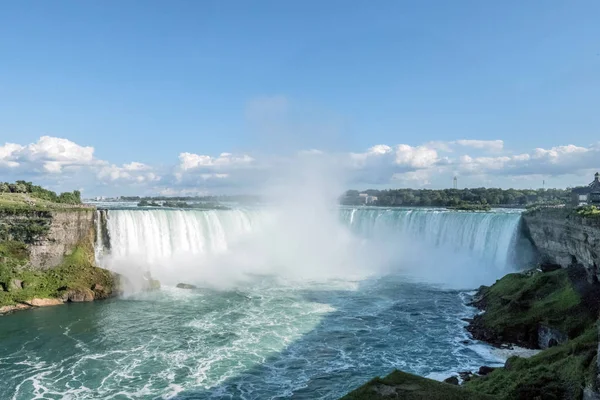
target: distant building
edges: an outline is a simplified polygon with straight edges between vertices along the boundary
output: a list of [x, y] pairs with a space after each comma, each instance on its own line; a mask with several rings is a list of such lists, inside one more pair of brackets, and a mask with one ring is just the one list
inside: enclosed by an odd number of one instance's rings
[[600, 205], [600, 173], [596, 172], [594, 181], [587, 186], [582, 187], [574, 188], [571, 193], [571, 201], [573, 206], [594, 205]]
[[378, 198], [377, 196], [367, 196], [366, 199], [366, 204], [372, 204], [376, 202], [377, 202]]

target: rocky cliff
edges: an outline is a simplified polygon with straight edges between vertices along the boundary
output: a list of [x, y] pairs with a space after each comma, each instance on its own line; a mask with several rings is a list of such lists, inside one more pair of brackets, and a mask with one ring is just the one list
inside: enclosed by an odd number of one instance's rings
[[83, 242], [91, 242], [93, 247], [94, 235], [94, 226], [95, 210], [90, 208], [83, 209], [42, 211], [30, 209], [20, 210], [0, 210], [0, 240], [18, 241], [26, 244], [29, 255], [29, 268], [36, 269], [48, 269], [60, 265], [65, 257], [71, 254], [75, 247]]
[[600, 264], [600, 218], [578, 216], [574, 211], [567, 209], [553, 209], [549, 208], [527, 212], [523, 214], [523, 225], [524, 233], [531, 241], [537, 250], [541, 264], [555, 264], [563, 267], [578, 266], [585, 268], [590, 282], [598, 282], [600, 275], [598, 268]]

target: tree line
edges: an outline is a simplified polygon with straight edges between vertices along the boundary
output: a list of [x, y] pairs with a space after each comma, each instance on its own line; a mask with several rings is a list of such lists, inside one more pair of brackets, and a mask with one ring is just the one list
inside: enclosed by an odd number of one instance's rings
[[4, 182], [0, 183], [0, 194], [5, 193], [21, 193], [28, 194], [32, 197], [49, 201], [56, 203], [69, 204], [82, 204], [80, 191], [76, 190], [72, 192], [65, 192], [58, 194], [55, 192], [29, 182], [19, 180], [13, 183]]
[[568, 201], [570, 190], [566, 189], [539, 189], [535, 190], [529, 189], [522, 190], [493, 188], [472, 188], [468, 189], [443, 189], [439, 190], [425, 189], [403, 189], [369, 190], [361, 192], [354, 190], [348, 190], [340, 199], [341, 204], [348, 205], [355, 205], [366, 204], [365, 195], [378, 197], [370, 204], [378, 206], [428, 206], [451, 207], [462, 206], [466, 204], [477, 204], [495, 206], [526, 206], [536, 204], [563, 204]]

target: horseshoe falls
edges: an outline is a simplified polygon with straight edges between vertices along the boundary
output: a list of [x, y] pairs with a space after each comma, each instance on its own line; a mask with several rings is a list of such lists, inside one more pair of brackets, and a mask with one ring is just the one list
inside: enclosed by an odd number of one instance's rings
[[[519, 231], [519, 211], [464, 212], [430, 209], [389, 209], [362, 207], [306, 210], [254, 208], [213, 211], [127, 208], [103, 210], [97, 219], [96, 255], [100, 264], [134, 281], [147, 271], [162, 284], [160, 291], [138, 291], [135, 285], [119, 299], [39, 309], [4, 317], [0, 326], [0, 364], [6, 373], [0, 392], [0, 399], [62, 398], [77, 399], [336, 399], [375, 376], [381, 376], [396, 368], [441, 380], [458, 371], [502, 363], [505, 357], [486, 345], [469, 338], [462, 322], [476, 311], [466, 305], [473, 289], [519, 267], [527, 258], [527, 247]], [[194, 290], [178, 289], [178, 282], [196, 285]]]

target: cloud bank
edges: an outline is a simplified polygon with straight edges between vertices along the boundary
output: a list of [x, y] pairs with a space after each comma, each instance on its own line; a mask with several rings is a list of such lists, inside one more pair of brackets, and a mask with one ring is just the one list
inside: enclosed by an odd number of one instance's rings
[[165, 166], [150, 165], [134, 160], [125, 164], [117, 165], [96, 156], [94, 147], [75, 143], [65, 138], [42, 136], [34, 143], [6, 143], [0, 147], [0, 172], [5, 180], [29, 179], [57, 190], [83, 189], [85, 195], [152, 194], [251, 193], [276, 176], [281, 169], [301, 168], [306, 157], [317, 157], [327, 162], [320, 164], [339, 169], [348, 187], [449, 187], [453, 176], [471, 186], [530, 187], [533, 181], [550, 180], [560, 187], [586, 183], [595, 169], [599, 169], [600, 143], [584, 147], [571, 144], [548, 148], [534, 148], [527, 152], [515, 153], [506, 150], [503, 140], [460, 139], [446, 142], [430, 142], [419, 145], [399, 144], [378, 144], [359, 152], [334, 153], [316, 149], [301, 150], [294, 155], [284, 156], [276, 154], [266, 155], [239, 154], [224, 152], [215, 156], [187, 150], [173, 156], [173, 164]]

